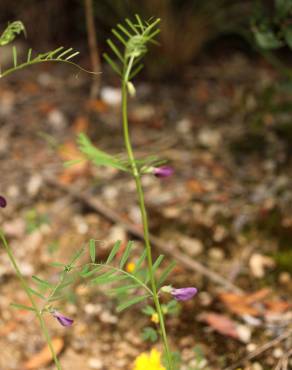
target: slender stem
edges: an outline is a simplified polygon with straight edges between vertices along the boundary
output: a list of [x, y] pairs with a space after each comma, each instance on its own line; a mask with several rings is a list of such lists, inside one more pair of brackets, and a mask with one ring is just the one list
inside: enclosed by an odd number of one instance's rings
[[14, 257], [12, 250], [7, 242], [5, 236], [0, 229], [0, 237], [9, 258], [15, 270], [17, 276], [21, 284], [29, 299], [34, 310], [38, 320], [44, 337], [47, 343], [51, 353], [56, 366], [58, 370], [62, 370], [60, 363], [58, 359], [55, 351], [53, 347], [51, 339], [44, 320], [43, 316], [42, 316], [38, 307], [31, 292], [30, 293], [29, 287], [21, 272], [17, 263]]
[[145, 204], [144, 195], [140, 175], [136, 163], [130, 139], [128, 123], [127, 93], [127, 85], [129, 73], [133, 62], [131, 59], [124, 75], [125, 76], [122, 82], [122, 112], [123, 126], [124, 140], [130, 163], [131, 163], [132, 171], [135, 181], [143, 227], [144, 238], [147, 254], [147, 262], [154, 302], [159, 319], [159, 323], [161, 331], [161, 334], [165, 350], [167, 362], [168, 370], [173, 370], [172, 359], [171, 353], [169, 347], [165, 326], [164, 318], [159, 300], [155, 278], [153, 270], [153, 265], [152, 252], [149, 235], [148, 219]]

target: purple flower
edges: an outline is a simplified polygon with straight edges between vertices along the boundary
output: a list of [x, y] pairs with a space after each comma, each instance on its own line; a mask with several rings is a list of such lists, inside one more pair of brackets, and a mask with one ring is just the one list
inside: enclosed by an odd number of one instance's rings
[[160, 166], [162, 167], [157, 167], [153, 169], [153, 172], [156, 177], [161, 178], [167, 177], [171, 176], [174, 172], [173, 168], [169, 166]]
[[5, 208], [7, 204], [7, 203], [6, 199], [2, 196], [0, 194], [0, 206], [1, 208]]
[[53, 316], [54, 317], [58, 320], [61, 325], [67, 327], [72, 326], [74, 320], [65, 316], [59, 312], [55, 310], [51, 312]]
[[185, 301], [190, 299], [198, 292], [197, 288], [191, 287], [185, 287], [187, 288], [173, 289], [170, 292], [174, 298], [178, 301]]

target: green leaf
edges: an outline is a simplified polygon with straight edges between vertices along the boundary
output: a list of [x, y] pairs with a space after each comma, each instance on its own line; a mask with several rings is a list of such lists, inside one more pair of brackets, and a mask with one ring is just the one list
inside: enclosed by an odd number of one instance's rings
[[24, 310], [31, 311], [35, 312], [35, 309], [33, 307], [24, 305], [23, 304], [11, 303], [10, 306], [14, 308]]
[[145, 259], [147, 255], [147, 250], [145, 249], [142, 254], [139, 258], [135, 265], [135, 270], [134, 270], [135, 272], [139, 270]]
[[113, 260], [117, 253], [121, 245], [121, 241], [119, 240], [117, 241], [116, 241], [105, 263], [105, 264], [109, 264]]
[[129, 257], [132, 247], [134, 243], [133, 241], [129, 241], [127, 244], [125, 251], [123, 254], [119, 265], [120, 269], [124, 269], [123, 268]]
[[255, 33], [255, 37], [256, 41], [261, 48], [266, 49], [276, 49], [281, 47], [282, 45], [283, 47], [283, 42], [277, 38], [277, 36], [270, 30], [262, 31], [256, 30]]
[[142, 312], [145, 314], [150, 316], [156, 313], [156, 312], [152, 306], [148, 305], [142, 309]]
[[94, 146], [86, 135], [82, 133], [80, 133], [77, 140], [80, 151], [87, 156], [87, 158], [91, 161], [96, 165], [101, 166], [111, 167], [125, 171], [127, 171], [127, 169], [121, 162], [121, 161], [107, 153], [98, 149]]
[[[152, 273], [154, 274], [160, 265], [164, 258], [164, 255], [160, 255], [156, 260], [152, 267]], [[147, 275], [145, 283], [146, 285], [150, 280], [150, 275], [148, 271], [147, 274]]]
[[105, 267], [103, 265], [94, 267], [92, 270], [89, 270], [89, 265], [86, 265], [80, 273], [80, 275], [82, 278], [86, 278], [98, 272], [102, 269]]
[[165, 281], [168, 277], [171, 272], [172, 272], [176, 265], [176, 262], [174, 261], [170, 263], [164, 270], [161, 274], [158, 281], [158, 286], [160, 287]]
[[65, 264], [58, 262], [51, 262], [49, 265], [53, 267], [60, 268], [64, 268], [65, 266]]
[[22, 32], [25, 34], [25, 28], [22, 22], [20, 21], [15, 21], [11, 23], [10, 23], [4, 31], [0, 37], [0, 46], [2, 46], [6, 45], [10, 43], [14, 40], [16, 36]]
[[97, 285], [100, 284], [100, 285], [104, 284], [108, 284], [114, 282], [116, 282], [128, 279], [129, 277], [125, 275], [122, 275], [116, 274], [116, 271], [114, 271], [110, 273], [112, 274], [110, 275], [104, 274], [92, 280], [92, 283]]
[[143, 340], [147, 341], [148, 340], [152, 342], [156, 342], [158, 339], [158, 335], [155, 329], [154, 329], [150, 327], [145, 327], [143, 330], [142, 336]]
[[283, 30], [284, 34], [284, 37], [286, 42], [290, 49], [292, 49], [292, 27], [291, 25], [287, 27]]
[[292, 0], [275, 0], [276, 11], [278, 16], [281, 17], [289, 16], [288, 15], [288, 13], [291, 12], [292, 8]]
[[137, 284], [132, 284], [119, 287], [109, 290], [109, 293], [117, 295], [122, 294], [124, 294], [130, 291], [131, 290], [136, 289], [140, 287], [140, 284], [136, 283]]
[[70, 262], [69, 261], [69, 266], [72, 266], [81, 256], [84, 252], [84, 248], [82, 248], [78, 250], [73, 256]]
[[35, 295], [43, 300], [46, 300], [46, 297], [42, 295], [42, 294], [35, 290], [31, 288], [28, 288], [28, 289], [30, 292], [31, 293], [34, 295]]
[[90, 239], [89, 245], [89, 249], [91, 260], [94, 264], [96, 257], [96, 248], [95, 241], [94, 239]]
[[46, 288], [54, 288], [55, 286], [55, 285], [34, 275], [33, 274], [32, 278], [36, 283]]
[[141, 295], [143, 296], [138, 296], [126, 301], [122, 303], [117, 306], [117, 311], [120, 312], [133, 305], [139, 303], [143, 301], [149, 297], [149, 295]]

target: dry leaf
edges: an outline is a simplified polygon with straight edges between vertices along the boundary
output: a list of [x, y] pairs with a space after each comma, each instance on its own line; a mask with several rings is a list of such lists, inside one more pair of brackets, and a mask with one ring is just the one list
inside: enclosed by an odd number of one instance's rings
[[204, 313], [199, 316], [200, 320], [206, 323], [216, 331], [223, 335], [231, 337], [236, 339], [240, 339], [237, 329], [237, 323], [226, 316], [221, 314], [213, 313], [209, 312], [211, 313]]
[[[30, 370], [37, 369], [48, 364], [53, 360], [52, 357], [51, 353], [48, 346], [46, 345], [41, 351], [36, 354], [24, 364], [24, 366], [25, 370]], [[64, 340], [61, 338], [53, 338], [52, 340], [52, 344], [55, 351], [57, 355], [61, 352], [64, 346]]]
[[248, 315], [257, 316], [261, 314], [261, 311], [256, 307], [251, 306], [250, 304], [245, 302], [245, 298], [244, 295], [237, 294], [231, 293], [223, 293], [219, 295], [220, 299], [230, 311], [236, 314], [241, 315]]
[[96, 100], [88, 100], [86, 103], [86, 108], [89, 110], [94, 111], [100, 113], [106, 113], [109, 109], [109, 108], [108, 104], [104, 101], [99, 99], [94, 99]]

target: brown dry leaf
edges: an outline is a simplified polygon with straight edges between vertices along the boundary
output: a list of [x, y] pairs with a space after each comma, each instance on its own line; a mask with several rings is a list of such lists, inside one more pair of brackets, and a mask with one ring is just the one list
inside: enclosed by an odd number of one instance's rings
[[88, 129], [89, 125], [89, 120], [86, 118], [88, 117], [80, 116], [78, 117], [77, 117], [73, 124], [73, 132], [76, 134], [78, 134], [82, 132], [86, 133]]
[[193, 193], [200, 194], [207, 192], [203, 184], [200, 182], [194, 179], [191, 179], [186, 182], [187, 189]]
[[292, 306], [289, 302], [281, 300], [273, 300], [269, 301], [266, 301], [265, 303], [265, 307], [266, 305], [269, 314], [272, 314], [283, 313], [290, 309]]
[[[24, 369], [27, 370], [39, 369], [39, 368], [48, 364], [52, 361], [52, 356], [48, 346], [46, 345], [43, 349], [28, 360], [24, 365]], [[61, 337], [57, 337], [52, 339], [52, 344], [57, 356], [60, 352], [61, 352], [64, 346], [64, 341]]]
[[223, 302], [228, 309], [232, 312], [239, 315], [245, 315], [258, 316], [262, 313], [261, 312], [257, 307], [253, 307], [250, 303], [248, 303], [244, 300], [247, 298], [243, 295], [231, 293], [223, 293], [219, 295], [219, 299]]
[[96, 100], [88, 100], [86, 103], [86, 108], [89, 110], [94, 111], [100, 113], [104, 113], [108, 112], [109, 108], [108, 104], [104, 102], [105, 101], [98, 99], [94, 99]]
[[223, 335], [225, 335], [236, 339], [240, 339], [237, 329], [237, 323], [226, 316], [224, 315], [210, 312], [208, 313], [204, 313], [199, 316], [200, 320], [206, 323], [216, 331]]
[[259, 290], [246, 296], [245, 295], [244, 302], [247, 304], [251, 304], [256, 303], [262, 301], [270, 295], [272, 291], [271, 290], [270, 288], [263, 288]]

